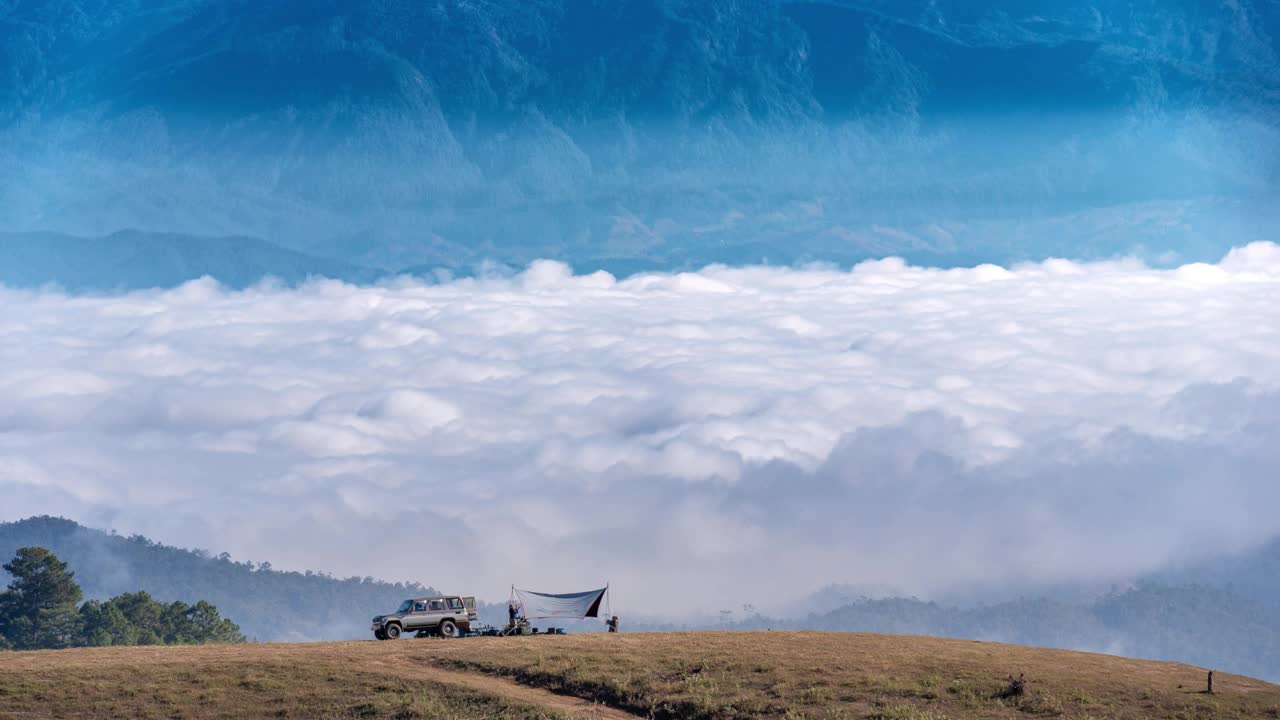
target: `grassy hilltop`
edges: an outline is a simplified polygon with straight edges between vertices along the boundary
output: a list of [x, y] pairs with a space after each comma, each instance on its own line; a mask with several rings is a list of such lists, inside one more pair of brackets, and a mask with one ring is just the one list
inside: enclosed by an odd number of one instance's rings
[[[913, 720], [1044, 717], [1110, 719], [1280, 718], [1280, 686], [1237, 676], [1215, 675], [1215, 695], [1202, 694], [1207, 672], [1186, 665], [969, 641], [883, 635], [762, 632], [594, 635], [492, 639], [91, 649], [0, 654], [0, 718], [62, 717], [221, 718], [453, 718], [460, 720], [524, 718], [777, 718]], [[1008, 675], [1026, 674], [1026, 692], [1021, 696], [1006, 696]]]

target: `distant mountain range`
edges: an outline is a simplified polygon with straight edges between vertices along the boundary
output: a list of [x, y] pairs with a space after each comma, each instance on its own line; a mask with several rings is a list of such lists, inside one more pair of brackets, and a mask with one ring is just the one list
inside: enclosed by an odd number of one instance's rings
[[311, 278], [327, 278], [367, 284], [387, 273], [284, 248], [259, 239], [244, 237], [218, 238], [124, 231], [97, 238], [84, 238], [54, 233], [0, 233], [0, 286], [29, 287], [52, 285], [73, 292], [131, 290], [172, 286], [207, 276], [231, 288], [244, 288], [271, 277], [292, 286]]
[[[728, 621], [714, 626], [729, 629], [793, 629], [873, 632], [962, 638], [1109, 653], [1142, 658], [1177, 661], [1280, 681], [1280, 558], [1280, 539], [1236, 556], [1216, 559], [1155, 573], [1122, 587], [1091, 591], [1084, 588], [1062, 588], [1041, 595], [963, 604], [881, 595], [875, 597], [843, 596], [833, 588], [811, 599], [812, 611], [798, 605], [782, 616], [732, 613]], [[651, 622], [642, 627], [654, 630], [679, 629], [679, 624]]]
[[[1263, 602], [1230, 590], [1208, 585], [1167, 585], [1146, 582], [1084, 601], [1067, 601], [1046, 597], [1022, 598], [970, 607], [959, 607], [911, 598], [859, 599], [830, 612], [798, 621], [772, 622], [775, 628], [801, 627], [818, 630], [863, 631], [943, 636], [1092, 651], [1144, 658], [1185, 662], [1205, 667], [1240, 672], [1274, 680], [1280, 677], [1280, 601]], [[742, 623], [746, 627], [759, 627], [758, 620]]]
[[[561, 259], [584, 269], [683, 269], [713, 262], [853, 261], [892, 253], [935, 265], [1058, 256], [1093, 257], [1144, 249], [1194, 259], [1216, 258], [1229, 245], [1267, 237], [1275, 223], [1280, 144], [1273, 121], [1280, 106], [1280, 4], [1274, 1], [958, 0], [505, 0], [417, 3], [394, 0], [0, 0], [0, 231], [50, 231], [97, 238], [128, 228], [206, 237], [257, 237], [299, 253], [371, 268], [463, 268], [488, 260], [521, 266], [538, 257]], [[131, 285], [103, 270], [85, 286]], [[178, 259], [161, 254], [155, 279]], [[29, 267], [24, 282], [48, 279]]]

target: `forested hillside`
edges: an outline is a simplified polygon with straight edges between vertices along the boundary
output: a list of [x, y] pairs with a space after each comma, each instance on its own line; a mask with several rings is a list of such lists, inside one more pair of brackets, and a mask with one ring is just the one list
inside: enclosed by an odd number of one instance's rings
[[246, 636], [260, 640], [295, 640], [365, 636], [371, 616], [394, 609], [404, 597], [435, 593], [422, 585], [380, 582], [370, 578], [335, 578], [326, 574], [275, 571], [266, 563], [234, 561], [227, 556], [163, 546], [140, 536], [126, 537], [86, 528], [62, 518], [37, 517], [0, 525], [0, 557], [11, 557], [19, 547], [38, 546], [50, 549], [70, 567], [88, 599], [104, 600], [121, 594], [141, 590], [162, 601], [194, 602], [206, 599], [239, 623]]
[[89, 600], [82, 603], [83, 592], [67, 565], [44, 547], [23, 547], [3, 568], [11, 578], [8, 588], [0, 592], [0, 649], [30, 650], [93, 646], [230, 643], [245, 642], [240, 629], [232, 620], [223, 617], [216, 607], [203, 600], [191, 605], [181, 601], [159, 603], [146, 592], [125, 593], [105, 601]]

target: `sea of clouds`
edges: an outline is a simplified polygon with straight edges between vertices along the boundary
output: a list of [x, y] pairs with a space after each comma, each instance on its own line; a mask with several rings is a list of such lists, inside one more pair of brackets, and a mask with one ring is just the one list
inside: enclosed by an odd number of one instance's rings
[[1083, 263], [1055, 260], [1006, 268], [925, 269], [891, 259], [860, 264], [851, 270], [711, 267], [697, 273], [573, 276], [564, 264], [540, 261], [516, 276], [358, 287], [330, 281], [231, 292], [206, 279], [169, 290], [103, 296], [0, 290], [0, 521], [46, 513], [289, 568], [422, 581], [444, 590], [502, 599], [509, 585], [566, 592], [613, 582], [615, 612], [684, 611], [778, 603], [834, 582], [925, 595], [1123, 580], [1170, 562], [1240, 550], [1280, 533], [1280, 246], [1255, 242], [1216, 263], [1155, 270], [1136, 261]]

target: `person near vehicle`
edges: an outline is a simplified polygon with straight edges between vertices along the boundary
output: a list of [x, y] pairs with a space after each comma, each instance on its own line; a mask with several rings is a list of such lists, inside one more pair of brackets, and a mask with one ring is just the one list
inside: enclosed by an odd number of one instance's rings
[[517, 613], [517, 607], [515, 603], [511, 602], [508, 607], [509, 621], [510, 626], [514, 627], [516, 623]]

